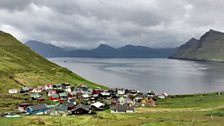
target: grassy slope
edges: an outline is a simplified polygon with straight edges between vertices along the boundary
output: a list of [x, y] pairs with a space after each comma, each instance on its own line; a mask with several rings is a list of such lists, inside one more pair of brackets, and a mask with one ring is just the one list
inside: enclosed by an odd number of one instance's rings
[[31, 49], [22, 44], [12, 36], [9, 34], [2, 32], [0, 32], [0, 93], [6, 93], [7, 90], [11, 88], [18, 88], [22, 86], [32, 86], [41, 85], [49, 83], [60, 83], [67, 82], [75, 85], [77, 84], [84, 83], [90, 86], [91, 87], [98, 86], [93, 83], [88, 81], [77, 75], [66, 69], [48, 61], [32, 51]]
[[0, 118], [0, 122], [1, 126], [9, 126], [13, 125], [22, 126], [32, 126], [40, 125], [44, 122], [46, 126], [63, 126], [61, 125], [70, 126], [96, 126], [100, 125], [105, 126], [103, 125], [112, 126], [116, 125], [123, 126], [133, 126], [137, 125], [142, 126], [172, 126], [176, 125], [185, 126], [220, 126], [224, 124], [224, 95], [208, 94], [203, 95], [198, 95], [180, 96], [157, 101], [157, 107], [151, 108], [145, 107], [141, 107], [136, 109], [136, 113], [130, 114], [112, 114], [108, 111], [98, 112], [97, 115], [70, 116], [62, 117], [64, 116], [29, 116], [20, 118], [8, 119], [4, 118]]

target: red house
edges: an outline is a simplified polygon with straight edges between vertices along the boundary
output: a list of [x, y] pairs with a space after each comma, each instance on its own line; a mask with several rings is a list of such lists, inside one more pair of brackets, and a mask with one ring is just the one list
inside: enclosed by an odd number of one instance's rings
[[48, 92], [48, 96], [51, 96], [53, 94], [57, 94], [56, 90], [49, 90]]
[[98, 89], [94, 89], [92, 93], [93, 94], [99, 94], [103, 92], [103, 90]]
[[59, 95], [57, 94], [51, 94], [53, 95], [49, 96], [49, 100], [54, 101], [59, 101], [60, 99]]

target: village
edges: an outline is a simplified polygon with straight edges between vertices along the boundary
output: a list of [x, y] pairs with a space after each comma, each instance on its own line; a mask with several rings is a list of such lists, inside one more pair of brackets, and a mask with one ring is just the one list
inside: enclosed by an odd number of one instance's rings
[[138, 91], [129, 89], [117, 88], [105, 90], [98, 88], [92, 89], [85, 85], [86, 84], [81, 84], [76, 87], [71, 87], [71, 85], [67, 83], [61, 84], [47, 84], [43, 86], [31, 87], [23, 87], [20, 89], [10, 89], [8, 92], [13, 95], [22, 95], [26, 97], [25, 102], [22, 102], [15, 107], [15, 112], [6, 112], [1, 116], [9, 118], [18, 117], [32, 115], [50, 115], [52, 116], [61, 115], [65, 116], [70, 115], [93, 114], [96, 114], [97, 111], [101, 111], [108, 110], [112, 113], [134, 113], [136, 107], [152, 107], [156, 106], [156, 99], [164, 99], [168, 97], [167, 93], [163, 93], [159, 95], [157, 95], [152, 91], [145, 93]]

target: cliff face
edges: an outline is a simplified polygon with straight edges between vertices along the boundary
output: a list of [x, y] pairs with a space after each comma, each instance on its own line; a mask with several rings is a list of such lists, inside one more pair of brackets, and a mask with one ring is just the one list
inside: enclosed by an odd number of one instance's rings
[[211, 30], [207, 32], [198, 40], [197, 40], [193, 38], [186, 43], [179, 47], [178, 50], [169, 58], [179, 59], [198, 60], [213, 61], [224, 62], [224, 33], [219, 32], [217, 31]]

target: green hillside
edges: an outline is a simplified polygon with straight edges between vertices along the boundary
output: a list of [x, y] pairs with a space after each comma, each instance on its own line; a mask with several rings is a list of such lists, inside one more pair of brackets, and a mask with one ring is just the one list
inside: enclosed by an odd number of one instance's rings
[[209, 61], [213, 61], [224, 62], [224, 33], [212, 30], [211, 30], [207, 32], [198, 40], [194, 39], [192, 39], [180, 47], [171, 57], [172, 58], [181, 59], [198, 60]]
[[37, 54], [27, 47], [21, 43], [15, 38], [11, 35], [7, 33], [0, 31], [0, 93], [4, 93], [8, 91], [8, 89], [13, 88], [18, 88], [24, 86], [28, 86], [43, 85], [49, 83], [62, 83], [67, 82], [72, 84], [75, 85], [82, 83], [84, 83], [91, 87], [98, 86], [98, 85], [86, 80], [79, 76], [73, 73], [67, 69], [50, 62]]

